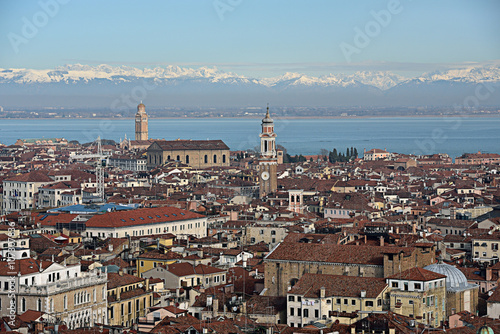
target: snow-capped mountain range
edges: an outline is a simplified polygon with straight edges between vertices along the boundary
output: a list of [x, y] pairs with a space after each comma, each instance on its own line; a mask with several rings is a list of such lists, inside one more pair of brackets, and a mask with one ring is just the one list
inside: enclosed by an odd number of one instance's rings
[[[352, 74], [335, 73], [317, 77], [304, 74], [287, 72], [279, 76], [267, 78], [254, 78], [220, 70], [215, 67], [207, 67], [193, 68], [173, 66], [139, 69], [134, 67], [101, 65], [95, 66], [75, 64], [45, 70], [25, 69], [0, 69], [0, 105], [20, 105], [15, 98], [36, 100], [39, 95], [59, 97], [52, 101], [63, 101], [65, 96], [104, 96], [108, 94], [110, 98], [120, 93], [126, 93], [135, 87], [143, 85], [155, 88], [148, 96], [157, 96], [159, 104], [163, 103], [159, 97], [171, 94], [193, 94], [195, 102], [197, 94], [216, 94], [212, 99], [200, 99], [200, 103], [211, 101], [217, 96], [233, 95], [227, 100], [239, 103], [234, 95], [242, 97], [246, 95], [245, 99], [261, 95], [268, 99], [277, 94], [284, 103], [289, 99], [300, 105], [302, 96], [306, 104], [314, 101], [321, 105], [338, 103], [342, 104], [385, 103], [389, 105], [420, 103], [426, 104], [455, 103], [468, 94], [473, 94], [472, 86], [483, 83], [489, 83], [496, 87], [500, 82], [500, 66], [476, 66], [422, 74], [418, 77], [408, 78], [386, 71], [371, 72], [363, 71]], [[494, 97], [498, 97], [498, 90], [493, 89]]]

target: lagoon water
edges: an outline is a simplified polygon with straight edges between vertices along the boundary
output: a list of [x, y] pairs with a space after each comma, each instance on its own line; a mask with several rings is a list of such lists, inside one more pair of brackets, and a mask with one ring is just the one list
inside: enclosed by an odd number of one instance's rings
[[[359, 153], [372, 148], [385, 148], [392, 152], [420, 154], [446, 153], [454, 158], [466, 152], [481, 152], [500, 153], [500, 117], [457, 117], [449, 118], [427, 117], [392, 117], [387, 118], [319, 119], [275, 119], [275, 131], [277, 135], [277, 143], [284, 146], [290, 154], [318, 154], [321, 149], [345, 151], [347, 147], [356, 147]], [[0, 143], [10, 145], [20, 138], [46, 138], [61, 137], [71, 140], [77, 140], [82, 143], [92, 141], [99, 135], [103, 138], [117, 141], [125, 137], [134, 139], [134, 119], [123, 119], [0, 119]], [[222, 139], [233, 150], [255, 148], [259, 145], [260, 119], [249, 119], [212, 118], [208, 119], [149, 119], [149, 138], [168, 139]]]

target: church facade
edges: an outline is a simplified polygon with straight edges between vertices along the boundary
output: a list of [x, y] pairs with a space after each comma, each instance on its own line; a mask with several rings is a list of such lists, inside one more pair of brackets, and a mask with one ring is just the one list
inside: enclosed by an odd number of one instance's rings
[[147, 148], [147, 167], [150, 169], [160, 166], [169, 161], [177, 161], [195, 168], [220, 167], [225, 167], [230, 165], [230, 154], [229, 147], [221, 140], [177, 140], [171, 141], [161, 140], [157, 140]]

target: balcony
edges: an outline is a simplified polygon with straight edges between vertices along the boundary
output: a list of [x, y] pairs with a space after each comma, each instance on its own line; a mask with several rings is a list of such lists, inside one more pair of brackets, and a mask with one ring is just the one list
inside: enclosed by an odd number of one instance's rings
[[39, 286], [31, 286], [20, 284], [19, 287], [19, 293], [27, 294], [32, 295], [39, 295], [44, 296], [57, 294], [69, 291], [106, 283], [107, 281], [107, 275], [99, 275], [92, 273], [84, 273], [84, 276], [76, 277], [71, 278], [66, 280], [62, 280], [58, 282], [49, 283], [45, 285]]

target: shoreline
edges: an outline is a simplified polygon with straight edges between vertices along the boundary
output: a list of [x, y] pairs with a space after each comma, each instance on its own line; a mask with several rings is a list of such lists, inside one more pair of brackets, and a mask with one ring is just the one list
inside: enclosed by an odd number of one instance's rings
[[[392, 115], [382, 116], [378, 115], [366, 116], [287, 116], [283, 117], [277, 116], [272, 116], [273, 119], [280, 119], [287, 120], [297, 119], [301, 120], [308, 119], [314, 120], [327, 119], [375, 119], [382, 118], [380, 119], [393, 118], [489, 118], [500, 118], [500, 113], [498, 114], [479, 115], [475, 114], [451, 115]], [[136, 117], [55, 117], [29, 117], [23, 118], [0, 118], [0, 122], [3, 120], [134, 120]], [[187, 119], [194, 120], [198, 119], [202, 120], [217, 119], [215, 120], [228, 119], [233, 120], [256, 119], [260, 119], [264, 116], [234, 117], [186, 117], [153, 117], [149, 116], [149, 120], [160, 120], [165, 119], [170, 120], [178, 120]]]

